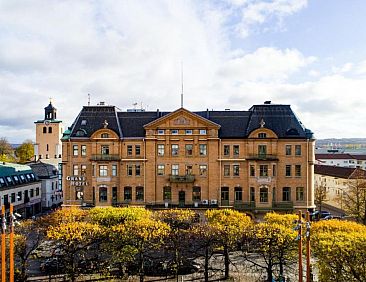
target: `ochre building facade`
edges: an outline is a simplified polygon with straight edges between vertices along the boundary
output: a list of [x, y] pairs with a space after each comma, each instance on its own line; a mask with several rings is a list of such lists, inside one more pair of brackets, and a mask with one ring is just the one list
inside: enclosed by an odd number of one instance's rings
[[234, 208], [255, 214], [274, 210], [281, 211], [306, 210], [314, 208], [314, 139], [311, 131], [305, 128], [297, 118], [288, 105], [275, 105], [268, 102], [262, 105], [254, 105], [247, 111], [210, 111], [192, 112], [182, 108], [172, 112], [121, 111], [113, 106], [84, 106], [71, 127], [65, 131], [62, 139], [64, 206], [117, 206], [136, 205], [156, 208], [175, 207], [206, 208], [227, 207]]

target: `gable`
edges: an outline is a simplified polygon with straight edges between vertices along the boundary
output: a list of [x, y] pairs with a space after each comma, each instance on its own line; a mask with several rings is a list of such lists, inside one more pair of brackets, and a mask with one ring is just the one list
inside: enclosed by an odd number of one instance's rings
[[183, 108], [181, 108], [175, 111], [157, 119], [145, 125], [144, 126], [145, 130], [160, 129], [174, 129], [172, 128], [181, 129], [183, 128], [188, 129], [194, 129], [201, 128], [214, 129], [218, 130], [221, 126], [201, 116], [187, 110]]

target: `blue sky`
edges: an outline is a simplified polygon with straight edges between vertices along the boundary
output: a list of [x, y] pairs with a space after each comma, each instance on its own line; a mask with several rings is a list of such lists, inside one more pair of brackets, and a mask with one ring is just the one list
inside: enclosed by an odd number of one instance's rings
[[0, 137], [7, 137], [10, 142], [18, 143], [28, 139], [35, 140], [34, 121], [43, 117], [43, 110], [51, 96], [65, 125], [69, 127], [91, 94], [92, 105], [104, 101], [125, 110], [137, 103], [148, 110], [176, 110], [180, 105], [180, 67], [183, 60], [184, 71], [185, 107], [190, 110], [215, 109], [247, 110], [254, 104], [260, 104], [267, 100], [280, 104], [290, 104], [305, 126], [313, 131], [317, 138], [365, 137], [363, 124], [366, 118], [366, 101], [363, 97], [366, 87], [366, 2], [361, 0], [241, 0], [203, 1], [188, 0], [116, 1], [12, 1], [0, 0]]

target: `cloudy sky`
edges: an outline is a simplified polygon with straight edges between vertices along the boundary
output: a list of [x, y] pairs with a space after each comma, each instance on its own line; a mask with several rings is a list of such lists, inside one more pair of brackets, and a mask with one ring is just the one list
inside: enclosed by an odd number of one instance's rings
[[278, 104], [290, 104], [295, 112], [306, 127], [312, 130], [317, 138], [338, 137], [365, 137], [366, 101], [366, 2], [362, 0], [239, 0], [208, 1], [203, 0], [99, 1], [16, 1], [0, 0], [0, 137], [6, 137], [11, 143], [20, 143], [26, 139], [35, 139], [35, 121], [42, 118], [50, 96], [58, 110], [58, 117], [69, 127], [82, 107], [88, 103], [88, 92], [91, 96], [91, 105], [102, 101], [125, 110], [135, 103], [148, 110], [170, 111], [180, 107], [181, 78], [181, 61], [184, 69], [184, 107], [190, 110], [222, 109], [244, 110], [268, 100]]

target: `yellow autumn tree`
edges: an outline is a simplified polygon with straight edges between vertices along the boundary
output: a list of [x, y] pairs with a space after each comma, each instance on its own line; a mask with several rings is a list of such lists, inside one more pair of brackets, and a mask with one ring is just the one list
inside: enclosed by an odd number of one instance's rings
[[248, 233], [252, 225], [251, 219], [243, 213], [234, 210], [226, 209], [220, 210], [209, 210], [205, 213], [209, 225], [216, 230], [219, 241], [219, 247], [222, 248], [224, 257], [224, 264], [225, 270], [224, 279], [229, 279], [229, 267], [230, 265], [229, 252], [237, 249], [242, 240], [246, 233]]
[[192, 249], [193, 245], [190, 240], [190, 230], [194, 224], [198, 221], [197, 214], [191, 210], [187, 209], [168, 209], [166, 210], [159, 211], [154, 214], [154, 218], [166, 223], [170, 227], [169, 238], [164, 245], [164, 252], [165, 256], [162, 260], [166, 261], [167, 267], [175, 273], [176, 277], [178, 277], [178, 275], [184, 267], [184, 265], [188, 263], [188, 257], [191, 257]]
[[366, 281], [366, 262], [365, 258], [366, 250], [366, 226], [352, 222], [333, 220], [316, 222], [312, 226], [312, 245], [313, 253], [317, 259], [317, 264], [319, 271], [319, 281]]
[[[247, 262], [256, 267], [265, 271], [267, 275], [266, 281], [272, 282], [275, 275], [277, 279], [283, 279], [285, 275], [285, 267], [294, 263], [297, 259], [297, 252], [296, 231], [293, 230], [294, 222], [297, 218], [297, 216], [293, 214], [285, 214], [267, 213], [264, 218], [264, 221], [255, 225], [248, 237], [248, 249], [243, 250], [243, 255]], [[258, 260], [258, 254], [261, 259]]]
[[55, 241], [55, 242], [59, 247], [62, 251], [66, 274], [68, 274], [71, 281], [75, 281], [78, 274], [80, 270], [78, 266], [78, 263], [82, 262], [83, 258], [87, 252], [87, 248], [94, 243], [97, 239], [101, 237], [102, 230], [99, 225], [87, 222], [79, 221], [65, 221], [67, 222], [62, 222], [58, 225], [52, 226], [48, 229], [47, 234], [48, 238]]
[[128, 262], [136, 261], [138, 266], [138, 273], [141, 282], [144, 281], [145, 271], [144, 267], [145, 265], [146, 254], [158, 248], [163, 244], [164, 240], [168, 235], [170, 229], [168, 225], [164, 222], [147, 217], [136, 220], [129, 220], [122, 224], [116, 225], [111, 228], [110, 238], [113, 254]]

